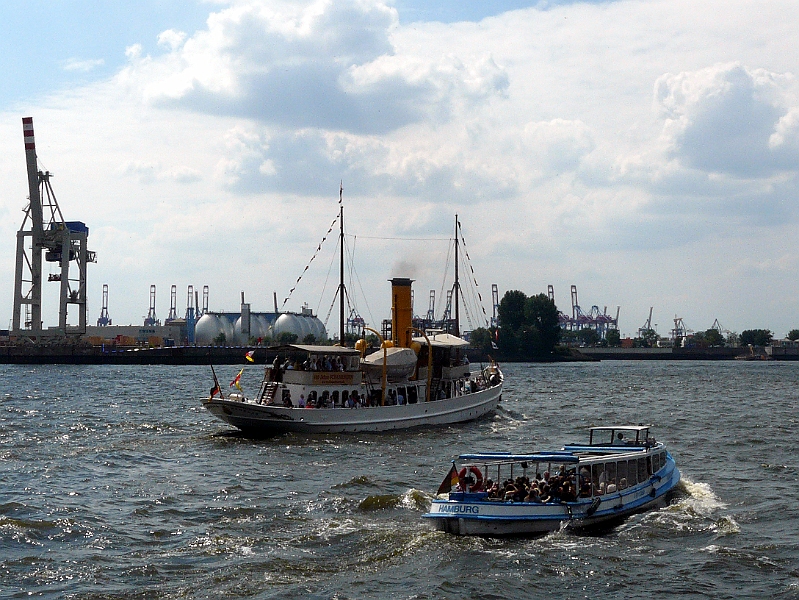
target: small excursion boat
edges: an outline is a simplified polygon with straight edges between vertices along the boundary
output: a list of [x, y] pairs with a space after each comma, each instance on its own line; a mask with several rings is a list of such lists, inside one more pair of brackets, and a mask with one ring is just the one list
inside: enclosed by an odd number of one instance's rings
[[620, 520], [632, 514], [667, 504], [668, 495], [680, 481], [680, 474], [672, 457], [663, 444], [650, 437], [650, 425], [590, 427], [588, 444], [570, 444], [557, 451], [517, 454], [503, 452], [459, 455], [460, 469], [454, 462], [424, 518], [431, 520], [437, 529], [453, 534], [490, 536], [539, 534], [558, 530], [566, 524], [578, 528], [587, 528]]

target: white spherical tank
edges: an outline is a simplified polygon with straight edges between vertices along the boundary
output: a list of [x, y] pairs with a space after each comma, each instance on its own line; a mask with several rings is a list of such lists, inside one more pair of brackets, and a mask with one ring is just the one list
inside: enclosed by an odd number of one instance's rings
[[299, 336], [298, 340], [301, 344], [308, 335], [313, 335], [315, 336], [310, 325], [309, 319], [303, 315], [297, 315], [298, 319], [298, 323], [300, 328], [302, 332]]
[[234, 324], [228, 317], [224, 315], [219, 317], [220, 322], [226, 339], [226, 344], [230, 345], [235, 344], [235, 337]]
[[223, 328], [217, 316], [206, 313], [197, 322], [195, 326], [195, 343], [199, 345], [209, 345], [213, 344], [215, 339], [223, 332]]
[[254, 337], [253, 336], [252, 330], [253, 320], [251, 316], [250, 323], [250, 331], [249, 335], [242, 333], [242, 318], [240, 317], [236, 319], [233, 327], [235, 344], [244, 345], [248, 344], [250, 337]]
[[298, 341], [302, 341], [302, 328], [299, 322], [299, 317], [293, 314], [285, 313], [279, 316], [272, 328], [272, 335], [275, 340], [283, 333], [291, 333], [297, 336]]
[[310, 322], [313, 328], [313, 332], [315, 336], [318, 341], [323, 341], [327, 339], [327, 333], [324, 325], [318, 317], [314, 316], [310, 318]]
[[259, 315], [252, 315], [251, 318], [251, 336], [257, 339], [259, 338], [263, 339], [267, 335], [268, 327], [266, 320], [263, 316]]

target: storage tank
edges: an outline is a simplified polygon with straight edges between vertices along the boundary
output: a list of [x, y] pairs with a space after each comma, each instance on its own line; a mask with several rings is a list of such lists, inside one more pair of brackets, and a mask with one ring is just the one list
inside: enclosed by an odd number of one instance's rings
[[267, 333], [269, 329], [268, 323], [265, 317], [261, 315], [251, 315], [251, 334], [257, 341], [258, 337], [262, 339], [267, 337]]
[[231, 345], [236, 343], [235, 338], [234, 324], [227, 315], [219, 315], [219, 320], [226, 338], [226, 343]]
[[279, 316], [272, 328], [272, 336], [275, 341], [283, 333], [287, 332], [295, 334], [299, 342], [301, 342], [304, 336], [302, 327], [300, 323], [300, 317], [294, 314], [284, 313]]
[[310, 319], [310, 323], [312, 327], [313, 332], [315, 336], [318, 341], [323, 341], [327, 339], [327, 333], [324, 325], [319, 318], [313, 315]]
[[298, 315], [298, 323], [300, 328], [302, 332], [299, 336], [298, 340], [301, 344], [308, 335], [315, 335], [311, 328], [309, 319], [305, 316], [301, 315]]
[[224, 331], [222, 324], [217, 316], [206, 312], [198, 321], [195, 326], [195, 343], [198, 345], [209, 345], [213, 344], [215, 339]]

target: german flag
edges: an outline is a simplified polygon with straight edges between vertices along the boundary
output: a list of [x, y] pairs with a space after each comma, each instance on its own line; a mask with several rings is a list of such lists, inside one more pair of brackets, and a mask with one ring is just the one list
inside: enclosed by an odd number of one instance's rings
[[454, 486], [458, 485], [459, 481], [458, 473], [456, 468], [454, 462], [453, 463], [450, 470], [440, 486], [437, 492], [439, 494], [449, 493]]

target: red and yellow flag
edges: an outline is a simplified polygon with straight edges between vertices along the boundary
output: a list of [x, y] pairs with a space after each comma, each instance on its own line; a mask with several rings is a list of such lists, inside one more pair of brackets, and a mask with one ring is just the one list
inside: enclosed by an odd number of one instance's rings
[[241, 391], [242, 389], [240, 385], [240, 381], [242, 373], [243, 373], [243, 369], [239, 371], [239, 372], [235, 377], [230, 383], [229, 387], [233, 387], [234, 386], [240, 390]]

